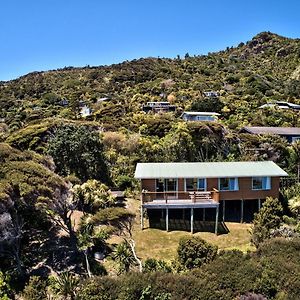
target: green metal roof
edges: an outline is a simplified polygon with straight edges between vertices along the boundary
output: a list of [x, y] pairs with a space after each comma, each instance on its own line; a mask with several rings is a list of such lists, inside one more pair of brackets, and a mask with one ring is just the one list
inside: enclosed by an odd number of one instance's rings
[[135, 178], [141, 179], [162, 178], [211, 178], [234, 177], [251, 177], [268, 176], [275, 177], [288, 176], [288, 174], [272, 161], [254, 161], [249, 162], [194, 162], [172, 163], [138, 163], [136, 167]]

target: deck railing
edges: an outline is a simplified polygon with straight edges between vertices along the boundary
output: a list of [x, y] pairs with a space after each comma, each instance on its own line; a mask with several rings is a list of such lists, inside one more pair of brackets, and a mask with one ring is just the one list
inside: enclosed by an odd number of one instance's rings
[[170, 202], [171, 201], [173, 202], [177, 200], [189, 200], [193, 202], [194, 203], [205, 202], [209, 202], [213, 201], [215, 202], [219, 202], [219, 192], [216, 188], [211, 191], [183, 191], [161, 192], [151, 192], [143, 190], [141, 195], [141, 199], [142, 203], [152, 202], [156, 200], [160, 200], [165, 202], [166, 203]]

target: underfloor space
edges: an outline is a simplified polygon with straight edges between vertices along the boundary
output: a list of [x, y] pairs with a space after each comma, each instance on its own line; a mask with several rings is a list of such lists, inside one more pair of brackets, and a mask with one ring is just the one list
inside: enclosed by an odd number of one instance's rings
[[[224, 233], [228, 232], [225, 222], [244, 222], [249, 223], [253, 221], [254, 215], [258, 211], [262, 204], [262, 201], [256, 199], [254, 200], [232, 200], [220, 201], [219, 210], [219, 214], [218, 233]], [[194, 232], [215, 232], [216, 208], [194, 208], [193, 223], [193, 228]], [[172, 209], [174, 208], [168, 210], [168, 217], [169, 221], [168, 228], [170, 230], [178, 230], [191, 231], [191, 208], [179, 209]], [[151, 209], [147, 208], [147, 213], [150, 228], [157, 228], [165, 230], [166, 228], [166, 209]]]

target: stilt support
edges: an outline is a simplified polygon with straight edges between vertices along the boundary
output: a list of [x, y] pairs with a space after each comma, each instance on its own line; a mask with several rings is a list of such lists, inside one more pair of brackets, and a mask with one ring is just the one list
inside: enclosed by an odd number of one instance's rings
[[205, 208], [203, 208], [203, 221], [205, 221]]
[[261, 199], [258, 199], [258, 210], [262, 209], [261, 208]]
[[166, 231], [169, 231], [169, 210], [170, 209], [166, 208]]
[[222, 215], [223, 213], [222, 219], [224, 223], [225, 220], [225, 200], [223, 200], [223, 204]]
[[142, 205], [141, 208], [140, 212], [141, 216], [140, 215], [141, 219], [140, 222], [141, 220], [141, 230], [145, 229], [144, 228], [144, 210]]
[[194, 227], [193, 229], [194, 225], [194, 208], [191, 208], [191, 217], [190, 221], [191, 225], [191, 232], [193, 235]]
[[219, 206], [217, 206], [216, 208], [216, 212], [215, 227], [215, 233], [217, 236], [218, 232], [218, 225], [219, 211]]
[[240, 222], [243, 223], [244, 217], [244, 201], [245, 200], [241, 199], [241, 218]]

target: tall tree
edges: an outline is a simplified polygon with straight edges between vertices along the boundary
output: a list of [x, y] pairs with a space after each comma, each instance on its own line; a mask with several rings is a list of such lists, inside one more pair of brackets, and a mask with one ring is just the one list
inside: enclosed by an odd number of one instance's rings
[[58, 128], [51, 140], [50, 139], [48, 152], [53, 158], [59, 174], [64, 176], [74, 174], [83, 181], [90, 179], [98, 179], [104, 182], [108, 182], [108, 175], [106, 163], [103, 154], [103, 145], [97, 132], [86, 126], [65, 125]]

